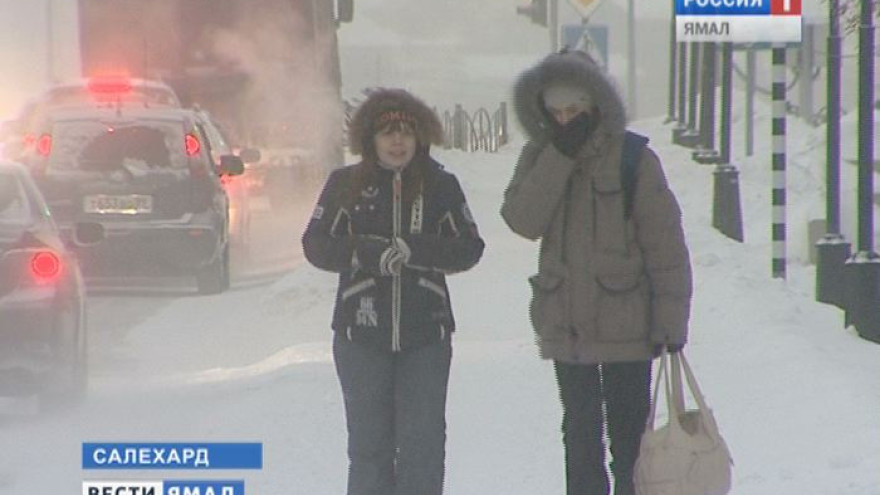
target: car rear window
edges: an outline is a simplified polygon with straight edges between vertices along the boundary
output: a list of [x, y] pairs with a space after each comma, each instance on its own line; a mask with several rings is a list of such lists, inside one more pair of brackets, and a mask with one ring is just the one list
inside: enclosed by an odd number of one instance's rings
[[168, 122], [138, 122], [126, 124], [76, 121], [56, 123], [52, 133], [52, 150], [49, 162], [49, 168], [55, 170], [71, 170], [105, 172], [124, 169], [132, 173], [187, 168], [188, 164], [184, 151], [184, 135], [181, 124]]

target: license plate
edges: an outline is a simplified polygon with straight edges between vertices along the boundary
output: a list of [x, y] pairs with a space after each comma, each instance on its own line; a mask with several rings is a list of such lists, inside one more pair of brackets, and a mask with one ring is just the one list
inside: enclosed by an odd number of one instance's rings
[[147, 214], [152, 212], [153, 208], [153, 200], [152, 196], [146, 195], [91, 195], [84, 198], [83, 208], [85, 213], [104, 214], [122, 214], [126, 215]]

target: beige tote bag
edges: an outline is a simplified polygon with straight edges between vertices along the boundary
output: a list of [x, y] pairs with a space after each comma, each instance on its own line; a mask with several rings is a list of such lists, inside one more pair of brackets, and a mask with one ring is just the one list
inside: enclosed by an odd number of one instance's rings
[[[636, 463], [634, 477], [637, 495], [726, 495], [731, 487], [731, 471], [733, 462], [726, 444], [720, 434], [712, 412], [707, 406], [691, 369], [682, 352], [668, 354], [665, 350], [662, 354], [646, 429], [642, 437], [639, 457]], [[664, 386], [669, 413], [667, 424], [655, 429], [654, 423], [661, 382]], [[698, 409], [686, 409], [683, 396], [682, 371]]]

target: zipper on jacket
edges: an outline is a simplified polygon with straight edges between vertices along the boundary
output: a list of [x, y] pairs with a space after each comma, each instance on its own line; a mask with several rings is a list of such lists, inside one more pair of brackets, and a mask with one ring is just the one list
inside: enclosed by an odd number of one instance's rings
[[[401, 297], [401, 280], [399, 274], [393, 274], [392, 280], [392, 351], [396, 352], [401, 350], [400, 339]], [[401, 214], [402, 206], [401, 202], [402, 180], [401, 172], [398, 170], [394, 172], [392, 189], [393, 221], [393, 237], [396, 238], [400, 236], [401, 225], [402, 221]]]

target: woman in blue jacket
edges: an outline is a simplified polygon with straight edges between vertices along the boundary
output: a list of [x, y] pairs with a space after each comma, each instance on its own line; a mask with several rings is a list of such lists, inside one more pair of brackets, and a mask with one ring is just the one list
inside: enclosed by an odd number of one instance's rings
[[340, 273], [332, 324], [334, 332], [333, 354], [344, 398], [348, 431], [349, 476], [348, 494], [438, 495], [442, 493], [445, 454], [445, 405], [451, 355], [451, 336], [455, 329], [445, 274], [467, 270], [479, 262], [484, 246], [457, 179], [429, 155], [430, 145], [443, 143], [443, 126], [433, 111], [419, 99], [401, 89], [375, 89], [354, 114], [348, 130], [351, 151], [362, 156], [361, 162], [335, 170], [328, 178], [303, 238], [304, 254], [317, 268]]

